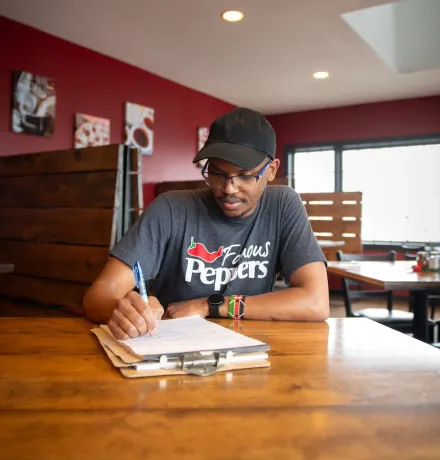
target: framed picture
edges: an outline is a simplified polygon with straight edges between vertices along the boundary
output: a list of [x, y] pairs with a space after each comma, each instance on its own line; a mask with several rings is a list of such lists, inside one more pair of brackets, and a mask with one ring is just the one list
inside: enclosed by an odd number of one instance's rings
[[109, 145], [110, 141], [110, 119], [101, 118], [85, 114], [75, 114], [75, 121], [74, 144], [75, 148], [81, 148], [93, 146], [100, 146]]
[[144, 155], [152, 155], [153, 151], [154, 135], [154, 109], [137, 104], [126, 102], [125, 129], [125, 144], [138, 149]]
[[21, 71], [13, 71], [13, 78], [12, 119], [12, 132], [18, 133], [48, 137], [53, 137], [55, 127], [56, 97], [55, 84], [54, 80], [46, 77], [35, 75], [29, 72]]
[[[209, 128], [205, 127], [198, 127], [197, 130], [197, 153], [203, 148], [209, 135]], [[202, 160], [197, 163], [197, 167], [203, 168], [207, 160]]]

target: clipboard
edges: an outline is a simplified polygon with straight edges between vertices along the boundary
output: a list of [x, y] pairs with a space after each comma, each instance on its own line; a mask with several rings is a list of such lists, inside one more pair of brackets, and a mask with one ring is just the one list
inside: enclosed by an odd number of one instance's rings
[[180, 375], [189, 375], [208, 376], [219, 372], [223, 372], [254, 368], [266, 368], [270, 366], [267, 353], [269, 346], [260, 342], [254, 346], [229, 349], [208, 350], [196, 351], [186, 350], [185, 352], [156, 355], [140, 356], [132, 352], [123, 341], [116, 340], [106, 326], [94, 327], [91, 331], [97, 338], [114, 367], [120, 370], [123, 376], [129, 378]]
[[[217, 348], [213, 349], [208, 346], [205, 348], [199, 347], [199, 349], [191, 349], [184, 352], [176, 352], [166, 353], [168, 358], [180, 358], [190, 353], [196, 353], [201, 351], [206, 352], [213, 352], [226, 353], [232, 349], [230, 348]], [[127, 347], [123, 341], [119, 341], [120, 346], [125, 349], [132, 356], [138, 358], [138, 360], [147, 361], [155, 361], [159, 359], [163, 356], [163, 353], [155, 354], [147, 354], [149, 355], [135, 353], [128, 347]], [[234, 352], [239, 353], [246, 353], [267, 351], [271, 348], [266, 344], [261, 343], [261, 344], [249, 346], [239, 347], [234, 347]], [[100, 327], [105, 333], [111, 337], [113, 337], [107, 325], [101, 325]]]
[[[141, 360], [157, 360], [165, 354], [168, 358], [180, 358], [188, 353], [207, 352], [214, 352], [226, 353], [231, 350], [237, 353], [260, 352], [269, 350], [269, 346], [258, 340], [236, 332], [203, 318], [198, 315], [161, 321], [159, 328], [159, 334], [153, 337], [149, 335], [123, 340], [117, 340], [119, 344]], [[107, 325], [101, 325], [100, 327], [111, 337], [115, 339]]]

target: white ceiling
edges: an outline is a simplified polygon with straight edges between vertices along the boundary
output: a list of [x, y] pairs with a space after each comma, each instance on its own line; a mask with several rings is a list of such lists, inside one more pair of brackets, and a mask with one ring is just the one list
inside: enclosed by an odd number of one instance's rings
[[[120, 60], [236, 105], [251, 107], [269, 114], [440, 94], [440, 69], [398, 75], [340, 18], [341, 14], [358, 9], [390, 2], [381, 0], [37, 0], [0, 0], [0, 14], [67, 40]], [[246, 16], [241, 23], [226, 23], [220, 19], [221, 12], [228, 9], [240, 9]], [[332, 78], [322, 81], [312, 79], [312, 73], [319, 70], [329, 70]]]
[[403, 0], [397, 2], [389, 3], [351, 12], [345, 13], [342, 17], [347, 23], [387, 64], [392, 69], [401, 74], [440, 68], [440, 32], [439, 28], [440, 22], [440, 0]]

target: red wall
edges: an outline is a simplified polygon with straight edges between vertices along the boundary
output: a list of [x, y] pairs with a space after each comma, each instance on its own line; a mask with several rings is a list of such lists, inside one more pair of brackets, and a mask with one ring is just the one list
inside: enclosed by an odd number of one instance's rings
[[360, 105], [276, 115], [267, 117], [277, 133], [277, 154], [281, 157], [284, 145], [298, 143], [315, 143], [337, 141], [377, 139], [381, 138], [436, 134], [440, 134], [440, 96], [429, 97]]
[[[201, 171], [190, 162], [196, 153], [197, 139], [196, 130], [198, 126], [209, 126], [213, 119], [232, 109], [231, 105], [129, 65], [4, 18], [0, 16], [0, 40], [2, 44], [2, 57], [0, 61], [0, 156], [49, 150], [73, 148], [73, 122], [75, 113], [82, 113], [109, 118], [111, 122], [111, 143], [122, 143], [125, 102], [130, 101], [155, 108], [155, 141], [153, 156], [145, 157], [143, 161], [145, 202], [150, 202], [154, 195], [154, 183], [162, 181], [199, 179]], [[12, 133], [10, 127], [12, 70], [24, 70], [56, 79], [57, 97], [55, 136], [51, 139]]]

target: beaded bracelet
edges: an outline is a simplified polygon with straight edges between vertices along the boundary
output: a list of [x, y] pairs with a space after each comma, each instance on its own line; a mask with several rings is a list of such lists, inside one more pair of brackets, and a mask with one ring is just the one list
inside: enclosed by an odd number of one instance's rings
[[229, 301], [229, 305], [228, 314], [229, 318], [236, 319], [242, 319], [244, 315], [244, 309], [246, 296], [244, 295], [231, 295]]

